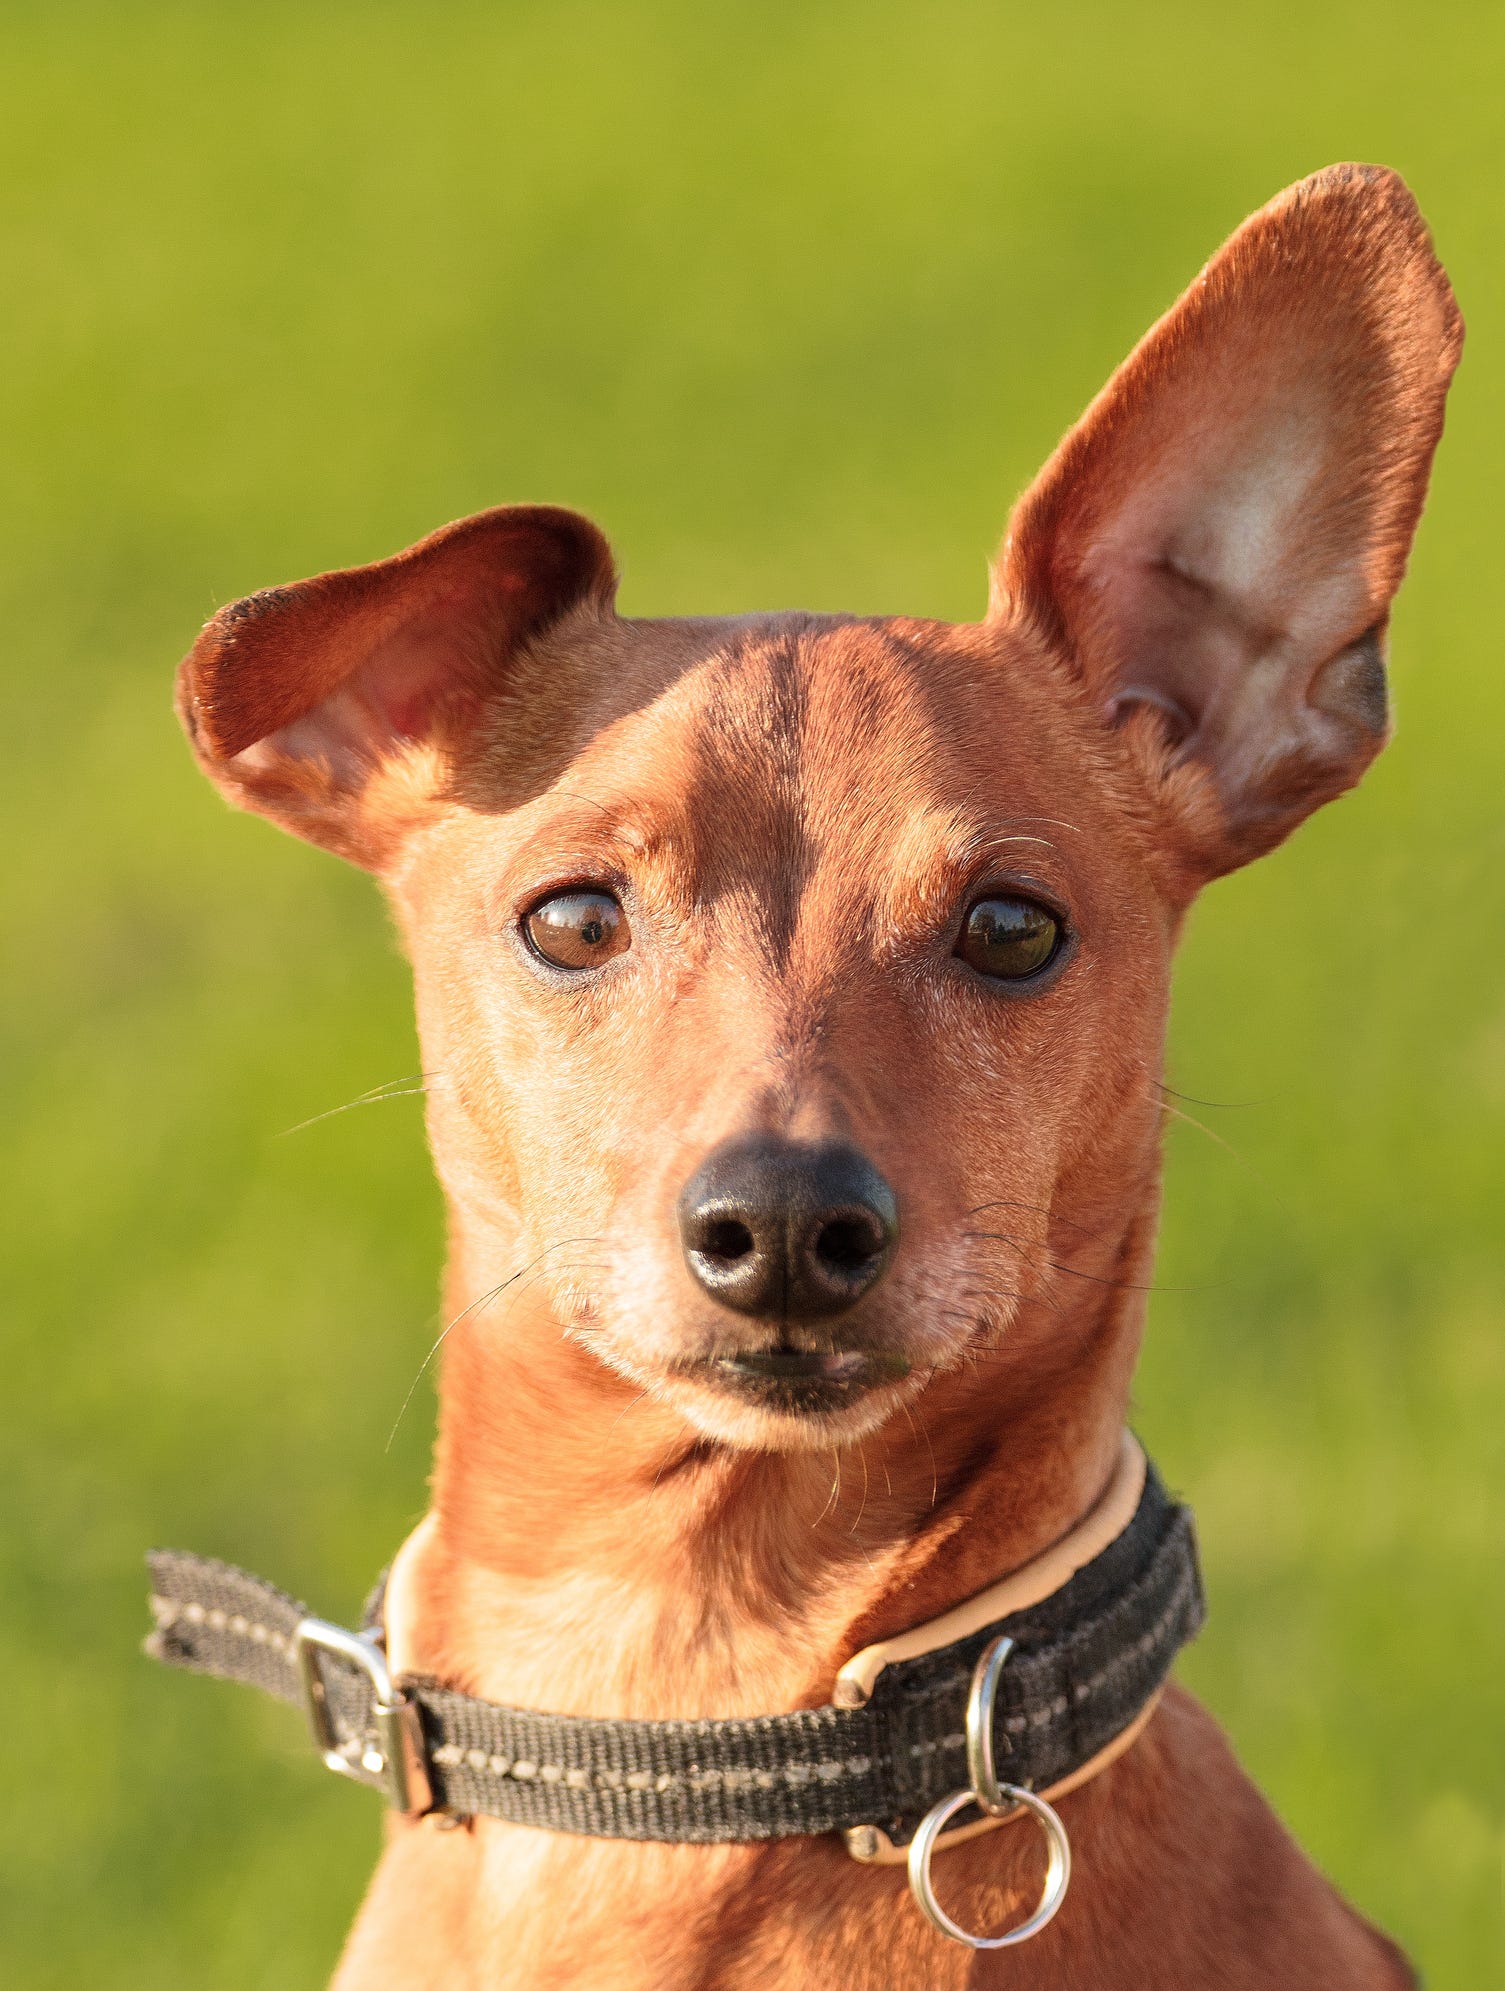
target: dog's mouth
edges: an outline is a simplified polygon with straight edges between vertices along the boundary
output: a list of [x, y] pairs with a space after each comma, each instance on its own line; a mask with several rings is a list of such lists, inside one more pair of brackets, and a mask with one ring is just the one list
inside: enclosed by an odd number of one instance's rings
[[876, 1388], [901, 1382], [909, 1374], [910, 1362], [896, 1353], [867, 1350], [810, 1351], [776, 1348], [714, 1357], [698, 1362], [688, 1371], [696, 1381], [761, 1409], [802, 1416], [828, 1415], [847, 1408]]

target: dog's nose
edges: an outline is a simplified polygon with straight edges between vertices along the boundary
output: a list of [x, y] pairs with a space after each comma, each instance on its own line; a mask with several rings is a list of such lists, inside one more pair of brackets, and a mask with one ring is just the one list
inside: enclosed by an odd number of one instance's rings
[[889, 1184], [859, 1150], [842, 1143], [800, 1144], [768, 1136], [729, 1143], [713, 1152], [686, 1185], [678, 1207], [685, 1258], [694, 1277], [713, 1298], [735, 1311], [797, 1322], [827, 1317], [849, 1308], [878, 1281], [889, 1261], [898, 1235], [896, 1203]]

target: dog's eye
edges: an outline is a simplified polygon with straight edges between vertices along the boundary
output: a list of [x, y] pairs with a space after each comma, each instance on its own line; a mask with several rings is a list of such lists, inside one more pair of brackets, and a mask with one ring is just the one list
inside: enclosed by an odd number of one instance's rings
[[979, 973], [998, 979], [1021, 980], [1040, 972], [1054, 957], [1062, 939], [1061, 922], [1041, 904], [1023, 897], [1003, 896], [980, 899], [968, 912], [955, 952]]
[[561, 969], [580, 970], [595, 967], [626, 951], [630, 945], [630, 930], [623, 909], [612, 894], [602, 889], [574, 889], [557, 893], [541, 901], [524, 917], [523, 926], [528, 945], [545, 961]]

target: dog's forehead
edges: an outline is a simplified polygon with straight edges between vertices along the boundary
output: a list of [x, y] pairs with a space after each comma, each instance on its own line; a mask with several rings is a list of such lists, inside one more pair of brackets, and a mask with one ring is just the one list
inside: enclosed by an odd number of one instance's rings
[[[1101, 820], [1103, 801], [1083, 760], [1081, 719], [1027, 645], [979, 628], [930, 622], [780, 615], [705, 629], [698, 654], [678, 658], [652, 693], [592, 733], [567, 780], [588, 772], [612, 807], [635, 815], [650, 839], [671, 835], [709, 861], [774, 840], [832, 851], [892, 849], [895, 837], [956, 845], [1032, 811], [1058, 814], [1064, 792]], [[645, 626], [636, 640], [656, 648], [658, 630]]]

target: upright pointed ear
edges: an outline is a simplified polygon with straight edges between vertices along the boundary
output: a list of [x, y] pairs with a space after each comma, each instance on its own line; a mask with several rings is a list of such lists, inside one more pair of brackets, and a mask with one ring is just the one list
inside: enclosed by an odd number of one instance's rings
[[1113, 377], [1017, 506], [996, 570], [991, 616], [1022, 616], [1068, 658], [1084, 687], [1148, 767], [1194, 881], [1234, 867], [1278, 843], [1310, 811], [1355, 783], [1389, 730], [1383, 642], [1389, 606], [1404, 572], [1462, 339], [1462, 320], [1415, 203], [1401, 179], [1384, 168], [1336, 166], [1292, 187], [1246, 222]]
[[255, 594], [218, 612], [178, 671], [178, 710], [200, 763], [231, 800], [370, 868], [379, 868], [443, 771], [445, 752], [492, 694], [504, 687], [509, 660], [521, 645], [581, 604], [609, 614], [616, 583], [610, 548], [596, 527], [574, 512], [546, 507], [493, 509], [447, 527], [393, 558]]

